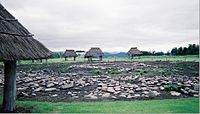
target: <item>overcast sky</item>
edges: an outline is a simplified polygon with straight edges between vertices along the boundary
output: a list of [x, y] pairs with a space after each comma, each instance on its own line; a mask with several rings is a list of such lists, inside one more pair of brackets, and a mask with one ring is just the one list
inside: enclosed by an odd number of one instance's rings
[[4, 7], [16, 17], [29, 31], [35, 35], [34, 38], [41, 42], [52, 51], [63, 51], [66, 49], [85, 50], [89, 50], [90, 47], [99, 47], [104, 51], [116, 52], [127, 51], [132, 47], [137, 47], [141, 50], [152, 51], [167, 51], [174, 47], [181, 46], [186, 46], [190, 43], [199, 43], [199, 0], [0, 0]]

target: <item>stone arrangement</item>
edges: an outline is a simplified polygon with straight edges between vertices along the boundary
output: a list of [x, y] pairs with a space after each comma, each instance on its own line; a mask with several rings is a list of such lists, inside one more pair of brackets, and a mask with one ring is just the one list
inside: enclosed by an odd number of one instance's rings
[[[50, 73], [45, 70], [35, 71], [28, 73], [22, 71], [17, 73], [17, 99], [37, 99], [44, 98], [44, 100], [60, 99], [71, 100], [89, 100], [112, 99], [116, 100], [119, 99], [128, 99], [126, 100], [135, 99], [149, 99], [156, 98], [160, 99], [165, 98], [188, 97], [194, 96], [197, 97], [199, 96], [199, 77], [179, 76], [153, 76], [153, 77], [130, 75], [132, 74], [127, 74], [127, 76], [119, 76], [116, 74], [110, 76], [108, 75], [101, 75], [79, 76], [82, 74], [76, 73], [63, 73], [59, 74], [55, 72]], [[170, 84], [181, 85], [185, 85], [184, 90], [183, 88], [179, 91], [166, 91], [164, 86]], [[81, 64], [79, 65], [72, 65], [70, 69], [77, 68], [77, 67], [82, 68], [96, 68], [96, 65], [87, 65]], [[131, 68], [118, 69], [124, 72], [128, 72]], [[0, 82], [0, 87], [3, 88], [3, 80], [1, 77]], [[146, 65], [141, 63], [136, 66], [144, 66]], [[104, 66], [100, 69], [106, 69]]]

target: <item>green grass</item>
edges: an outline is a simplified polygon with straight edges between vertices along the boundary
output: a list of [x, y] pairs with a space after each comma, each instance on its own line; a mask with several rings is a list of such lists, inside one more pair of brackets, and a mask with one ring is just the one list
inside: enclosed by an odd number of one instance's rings
[[105, 58], [102, 60], [107, 61], [193, 61], [197, 62], [199, 61], [199, 57], [198, 55], [194, 55], [180, 56], [169, 56], [163, 55], [165, 56], [142, 56], [138, 58], [138, 57], [131, 59], [133, 60], [126, 58]]
[[[63, 102], [53, 103], [47, 102], [27, 101], [17, 101], [17, 106], [26, 107], [34, 107], [33, 111], [31, 112], [50, 113], [99, 113], [148, 113], [198, 113], [199, 111], [199, 99], [197, 98], [181, 98], [179, 99], [175, 99], [155, 100], [135, 101], [115, 101], [87, 102], [73, 102], [69, 103]], [[0, 98], [1, 103], [2, 102], [2, 98]]]
[[[109, 58], [103, 58], [103, 61], [109, 62], [109, 61], [113, 62], [111, 61], [193, 61], [197, 62], [199, 61], [199, 57], [198, 55], [194, 55], [180, 56], [169, 56], [163, 55], [165, 56], [142, 56], [139, 58], [137, 57], [133, 59], [132, 60], [127, 57], [123, 58], [117, 58], [113, 57]], [[48, 59], [48, 62], [51, 63], [63, 62], [64, 63], [79, 62], [86, 62], [87, 60], [88, 59], [81, 58], [77, 58], [76, 61], [73, 61], [73, 59], [70, 59], [67, 61], [66, 62], [64, 58], [55, 58], [53, 59]], [[32, 64], [32, 61], [30, 60], [24, 60], [20, 61], [21, 62], [17, 64]], [[35, 62], [36, 64], [40, 64], [40, 62], [36, 61]], [[44, 63], [47, 61], [43, 60]], [[0, 62], [1, 65], [3, 63], [1, 62]], [[95, 60], [97, 60], [96, 58]]]

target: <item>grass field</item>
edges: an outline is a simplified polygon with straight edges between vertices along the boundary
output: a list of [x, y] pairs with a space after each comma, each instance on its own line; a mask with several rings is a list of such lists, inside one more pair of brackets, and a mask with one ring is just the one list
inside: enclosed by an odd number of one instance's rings
[[[197, 62], [199, 61], [199, 57], [198, 55], [194, 55], [180, 56], [168, 56], [164, 55], [166, 56], [142, 56], [138, 58], [139, 57], [136, 57], [133, 59], [132, 60], [128, 58], [114, 58], [116, 57], [108, 58], [103, 58], [103, 61], [106, 61], [104, 62], [109, 61], [193, 61]], [[77, 58], [76, 61], [73, 61], [73, 58], [69, 59], [67, 60], [69, 61], [65, 61], [65, 59], [63, 58], [56, 58], [52, 59], [48, 59], [48, 63], [64, 62], [85, 62], [87, 61], [87, 59], [81, 58]], [[32, 64], [32, 61], [30, 60], [22, 60], [24, 61], [20, 61], [20, 63], [18, 61], [18, 64], [28, 64]], [[34, 62], [40, 64], [39, 60]], [[43, 64], [44, 63], [47, 61], [43, 60]], [[1, 62], [0, 62], [1, 65], [3, 63]], [[95, 59], [93, 60], [97, 60], [99, 59]]]
[[[198, 113], [199, 111], [199, 99], [197, 98], [182, 98], [180, 99], [174, 99], [156, 100], [136, 101], [118, 101], [90, 102], [73, 102], [69, 103], [63, 102], [53, 103], [47, 102], [27, 101], [17, 101], [17, 106], [24, 107], [33, 107], [33, 108], [32, 112], [49, 113], [47, 112], [54, 113], [148, 113]], [[2, 101], [2, 96], [0, 99], [1, 103]]]

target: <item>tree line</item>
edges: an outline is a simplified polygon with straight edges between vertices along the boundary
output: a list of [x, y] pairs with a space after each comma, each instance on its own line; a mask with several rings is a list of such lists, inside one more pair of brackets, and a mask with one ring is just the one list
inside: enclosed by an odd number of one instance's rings
[[197, 44], [189, 44], [188, 47], [175, 47], [170, 51], [169, 51], [166, 53], [165, 53], [161, 51], [162, 52], [156, 52], [154, 51], [150, 52], [146, 51], [142, 51], [143, 55], [151, 55], [155, 56], [170, 55], [199, 55], [199, 45]]
[[[146, 51], [142, 51], [143, 54], [142, 55], [156, 56], [169, 55], [199, 55], [199, 45], [197, 44], [189, 44], [188, 47], [175, 47], [170, 51], [169, 51], [166, 53], [165, 53], [161, 51], [162, 52], [158, 52], [152, 51], [153, 52]], [[62, 58], [64, 53], [65, 52], [54, 52], [50, 58]], [[127, 57], [127, 53], [123, 52], [120, 53], [116, 55], [120, 55], [120, 57]], [[111, 56], [113, 54], [111, 53], [105, 53], [105, 57], [109, 56], [107, 55]]]
[[199, 55], [199, 45], [197, 44], [189, 44], [188, 47], [180, 47], [178, 48], [176, 47], [171, 50], [171, 55]]

